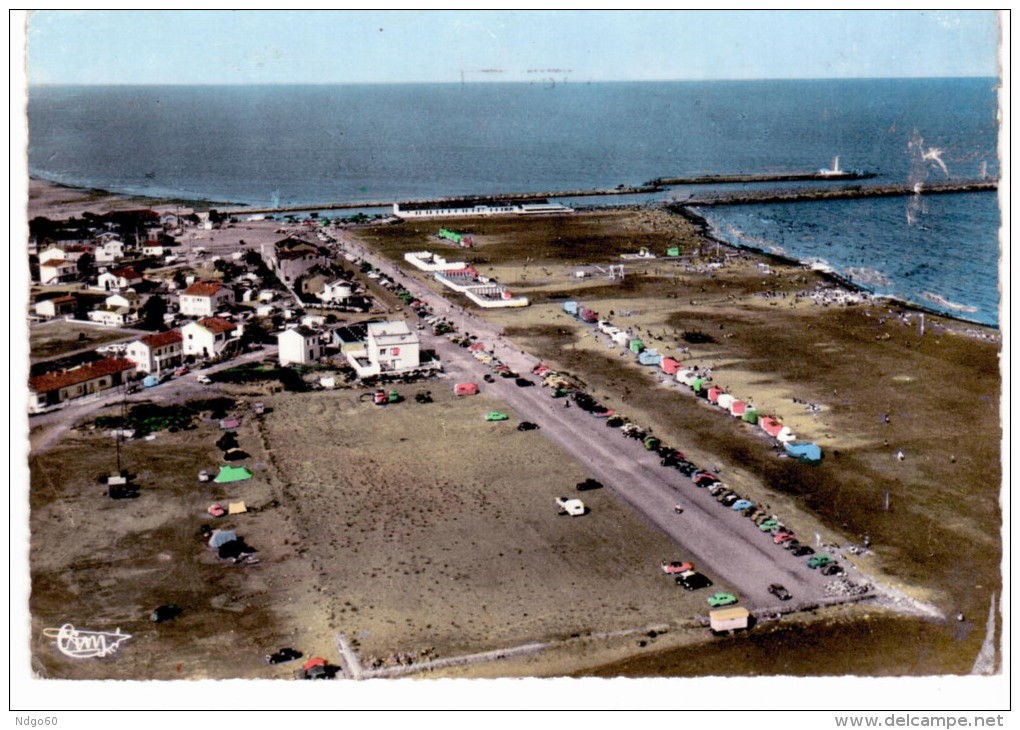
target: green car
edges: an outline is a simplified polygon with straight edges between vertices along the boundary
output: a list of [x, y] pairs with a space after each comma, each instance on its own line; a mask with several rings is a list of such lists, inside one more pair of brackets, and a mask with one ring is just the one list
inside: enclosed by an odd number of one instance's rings
[[759, 526], [761, 531], [766, 532], [779, 525], [778, 521], [773, 519], [769, 519], [762, 522]]
[[509, 417], [508, 414], [496, 411], [493, 411], [486, 414], [485, 417], [485, 421], [503, 421], [508, 420]]
[[833, 562], [832, 558], [826, 555], [816, 555], [807, 561], [807, 566], [812, 569], [823, 567]]
[[729, 605], [737, 603], [737, 599], [734, 595], [720, 592], [715, 594], [708, 598], [708, 602], [709, 606], [714, 608], [717, 607]]

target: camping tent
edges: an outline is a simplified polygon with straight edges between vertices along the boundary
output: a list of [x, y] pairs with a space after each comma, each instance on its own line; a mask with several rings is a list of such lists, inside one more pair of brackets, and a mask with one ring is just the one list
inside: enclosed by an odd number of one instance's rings
[[708, 389], [708, 400], [713, 403], [717, 403], [719, 397], [724, 391], [716, 385]]
[[744, 412], [742, 419], [745, 422], [752, 424], [756, 424], [762, 412], [753, 407], [747, 407]]
[[632, 352], [636, 353], [640, 353], [644, 348], [643, 342], [639, 339], [631, 339], [629, 343], [629, 347]]
[[814, 443], [801, 444], [785, 443], [784, 447], [787, 453], [802, 463], [815, 464], [821, 463], [822, 455], [820, 447]]
[[250, 470], [244, 467], [236, 467], [228, 465], [223, 465], [220, 470], [214, 481], [218, 483], [225, 483], [246, 480], [252, 478], [253, 474]]
[[775, 438], [781, 442], [786, 443], [796, 440], [796, 437], [788, 427], [783, 426], [775, 437]]
[[729, 408], [731, 414], [735, 417], [742, 417], [748, 405], [743, 401], [734, 399]]
[[231, 530], [214, 530], [209, 540], [208, 544], [212, 547], [217, 548], [229, 542], [236, 540], [237, 536], [235, 532]]
[[455, 385], [455, 395], [460, 396], [477, 394], [480, 391], [476, 383], [465, 382], [467, 383], [459, 383]]
[[243, 500], [239, 502], [228, 503], [228, 513], [231, 515], [247, 513], [247, 509]]
[[235, 461], [250, 458], [250, 455], [246, 452], [238, 448], [231, 448], [226, 451], [223, 458], [228, 461]]
[[728, 410], [732, 404], [734, 399], [732, 395], [725, 393], [720, 393], [717, 399], [717, 405], [722, 408]]
[[241, 424], [241, 420], [235, 417], [231, 417], [221, 420], [219, 423], [220, 428], [226, 430], [232, 430], [238, 428]]
[[763, 417], [760, 421], [761, 426], [770, 436], [777, 437], [780, 431], [783, 427], [782, 423], [772, 417]]

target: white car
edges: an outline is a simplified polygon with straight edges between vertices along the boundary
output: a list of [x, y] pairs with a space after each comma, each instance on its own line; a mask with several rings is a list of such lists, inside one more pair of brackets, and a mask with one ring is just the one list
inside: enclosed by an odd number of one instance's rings
[[204, 375], [197, 375], [197, 382], [204, 384], [211, 384], [212, 382], [208, 376]]
[[586, 508], [583, 502], [578, 499], [569, 499], [561, 497], [555, 500], [557, 506], [561, 515], [564, 514], [571, 516], [583, 516], [586, 512]]

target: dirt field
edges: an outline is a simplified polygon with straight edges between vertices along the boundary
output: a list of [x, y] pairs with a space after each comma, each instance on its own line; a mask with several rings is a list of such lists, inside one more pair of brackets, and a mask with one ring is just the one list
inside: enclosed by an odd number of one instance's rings
[[29, 330], [29, 345], [32, 361], [59, 357], [82, 349], [92, 349], [105, 343], [120, 341], [129, 341], [138, 335], [137, 331], [98, 326], [62, 320], [57, 320], [34, 325]]
[[[934, 602], [947, 612], [960, 611], [982, 625], [992, 593], [1000, 593], [1001, 544], [998, 337], [992, 332], [927, 315], [925, 335], [918, 335], [918, 313], [890, 305], [820, 306], [798, 295], [822, 283], [817, 274], [771, 261], [768, 276], [755, 266], [762, 258], [740, 253], [715, 271], [703, 268], [715, 251], [714, 244], [690, 245], [694, 231], [688, 222], [663, 212], [643, 211], [565, 217], [554, 221], [458, 220], [457, 230], [474, 231], [476, 249], [445, 249], [425, 223], [364, 231], [360, 236], [397, 261], [404, 251], [427, 249], [472, 262], [533, 301], [528, 309], [476, 312], [505, 327], [506, 334], [553, 366], [579, 375], [601, 401], [633, 418], [701, 462], [720, 465], [728, 483], [757, 498], [785, 494], [853, 544], [868, 534], [876, 555], [865, 560], [915, 597]], [[803, 439], [817, 441], [826, 454], [821, 466], [813, 468], [776, 458], [760, 436], [672, 385], [662, 385], [658, 369], [642, 367], [592, 334], [592, 329], [561, 313], [566, 298], [579, 300], [664, 353], [689, 364], [712, 368], [714, 382], [783, 420]], [[572, 276], [579, 264], [620, 262], [617, 254], [645, 247], [661, 255], [670, 244], [703, 251], [677, 262], [657, 260], [628, 264], [623, 284], [609, 284], [602, 275], [579, 281]], [[958, 658], [976, 656], [984, 632], [941, 646]], [[694, 345], [682, 339], [685, 331], [708, 335], [712, 341]], [[932, 660], [931, 671], [943, 671], [946, 663]], [[816, 413], [807, 412], [806, 403], [819, 404]], [[636, 226], [655, 235], [636, 236]]]

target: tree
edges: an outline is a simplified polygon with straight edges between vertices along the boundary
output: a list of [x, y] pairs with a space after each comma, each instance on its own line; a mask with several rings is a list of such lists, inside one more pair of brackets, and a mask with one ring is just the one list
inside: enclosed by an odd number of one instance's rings
[[95, 273], [95, 263], [94, 256], [90, 253], [86, 252], [81, 254], [77, 261], [77, 265], [79, 276], [83, 279], [91, 279]]
[[141, 325], [143, 329], [154, 330], [161, 330], [165, 329], [164, 315], [167, 313], [167, 306], [165, 301], [162, 296], [154, 295], [147, 300], [140, 310], [142, 317]]

